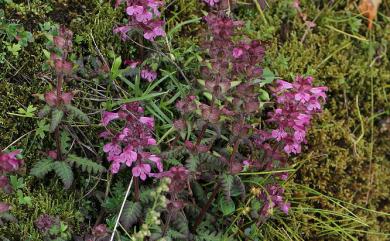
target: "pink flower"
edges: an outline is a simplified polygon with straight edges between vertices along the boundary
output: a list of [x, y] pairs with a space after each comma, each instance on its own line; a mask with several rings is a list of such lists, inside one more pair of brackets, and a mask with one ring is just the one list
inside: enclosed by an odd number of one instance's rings
[[134, 150], [133, 152], [133, 147], [129, 145], [124, 150], [119, 156], [115, 157], [114, 161], [122, 163], [124, 163], [129, 167], [131, 167], [132, 163], [137, 160], [137, 154]]
[[300, 0], [294, 0], [292, 4], [293, 8], [294, 8], [300, 11]]
[[156, 164], [157, 168], [159, 171], [160, 172], [164, 171], [163, 170], [163, 166], [161, 160], [161, 158], [155, 155], [151, 155], [147, 158]]
[[103, 150], [104, 152], [109, 154], [108, 160], [109, 159], [110, 161], [114, 160], [114, 157], [118, 155], [122, 152], [122, 149], [118, 144], [110, 142], [111, 143], [108, 143], [103, 146]]
[[126, 41], [129, 38], [127, 34], [130, 31], [131, 27], [132, 26], [120, 26], [122, 27], [118, 27], [113, 30], [113, 31], [115, 34], [119, 34], [122, 41]]
[[148, 138], [147, 141], [147, 145], [156, 145], [157, 143], [155, 139], [153, 138]]
[[143, 163], [138, 165], [134, 167], [133, 166], [132, 172], [133, 176], [140, 177], [140, 179], [144, 181], [150, 173], [151, 172], [151, 168], [149, 164], [143, 164]]
[[141, 77], [149, 82], [151, 82], [155, 80], [157, 76], [157, 73], [149, 69], [143, 69], [141, 72]]
[[159, 36], [165, 36], [165, 32], [163, 28], [160, 26], [156, 26], [151, 29], [152, 30], [146, 31], [144, 33], [144, 38], [151, 41], [154, 41], [155, 38]]
[[133, 69], [137, 67], [140, 62], [138, 61], [130, 60], [126, 60], [125, 59], [124, 64], [129, 66], [131, 66], [129, 67]]
[[144, 7], [142, 6], [135, 5], [137, 6], [131, 6], [126, 8], [126, 13], [130, 16], [136, 15], [143, 14], [144, 10]]
[[18, 170], [23, 163], [24, 162], [16, 157], [16, 156], [20, 154], [21, 152], [20, 150], [16, 150], [8, 153], [0, 153], [0, 172], [10, 172]]
[[240, 48], [234, 48], [233, 51], [233, 56], [234, 58], [238, 58], [242, 56], [243, 54], [243, 50]]
[[111, 121], [119, 118], [119, 117], [118, 113], [111, 112], [105, 111], [103, 112], [102, 125], [106, 127]]
[[152, 117], [140, 117], [139, 121], [144, 124], [149, 128], [154, 128], [154, 118]]
[[278, 130], [273, 130], [272, 133], [272, 137], [279, 141], [280, 141], [286, 137], [287, 137], [287, 132], [286, 132], [282, 129], [276, 129]]
[[213, 6], [217, 4], [217, 2], [218, 4], [220, 0], [204, 0], [204, 3], [205, 1], [208, 5]]

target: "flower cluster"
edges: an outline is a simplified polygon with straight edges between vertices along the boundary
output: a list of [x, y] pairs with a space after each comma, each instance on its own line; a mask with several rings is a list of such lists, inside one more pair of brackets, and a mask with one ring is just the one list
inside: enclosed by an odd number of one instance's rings
[[18, 150], [7, 153], [0, 152], [0, 189], [2, 189], [7, 192], [11, 192], [11, 189], [8, 178], [7, 178], [6, 174], [12, 172], [17, 171], [23, 164], [23, 160], [22, 160], [17, 157], [22, 152], [19, 150]]
[[263, 200], [264, 204], [260, 212], [261, 216], [264, 217], [268, 217], [272, 215], [273, 211], [274, 208], [277, 207], [287, 215], [290, 207], [290, 203], [284, 201], [283, 198], [284, 189], [278, 185], [276, 184], [272, 184], [274, 185], [268, 185], [266, 186], [264, 191], [260, 193], [260, 198]]
[[108, 129], [99, 135], [102, 137], [111, 141], [103, 146], [103, 151], [108, 155], [107, 157], [108, 161], [112, 163], [110, 169], [112, 173], [117, 173], [119, 170], [122, 164], [132, 168], [132, 172], [133, 176], [139, 177], [143, 180], [152, 175], [150, 162], [155, 164], [159, 172], [163, 172], [163, 168], [160, 157], [159, 157], [144, 150], [151, 146], [156, 145], [156, 141], [153, 137], [152, 132], [154, 128], [154, 118], [143, 116], [144, 110], [137, 101], [132, 103], [125, 104], [116, 112], [103, 112], [102, 124], [104, 127], [108, 127], [109, 123], [115, 120], [121, 120], [125, 123], [123, 127], [120, 131], [116, 132], [112, 129]]
[[270, 118], [267, 121], [277, 124], [277, 128], [271, 131], [271, 137], [278, 141], [283, 143], [283, 149], [288, 154], [292, 153], [297, 154], [301, 152], [301, 147], [302, 143], [306, 143], [306, 132], [310, 124], [313, 114], [320, 112], [322, 108], [321, 104], [326, 100], [326, 95], [327, 87], [313, 87], [312, 84], [313, 78], [297, 76], [294, 82], [290, 83], [282, 80], [277, 80], [277, 86], [274, 91], [276, 98], [277, 107], [273, 112], [269, 114]]
[[58, 217], [54, 217], [50, 215], [46, 214], [43, 214], [39, 216], [35, 222], [35, 224], [40, 233], [45, 233], [49, 230], [54, 226], [59, 225], [60, 221]]
[[46, 102], [50, 107], [54, 107], [58, 106], [62, 104], [66, 105], [70, 104], [74, 96], [74, 92], [62, 92], [62, 83], [65, 76], [71, 75], [73, 70], [73, 63], [67, 60], [68, 53], [72, 51], [72, 44], [73, 32], [61, 25], [59, 29], [58, 35], [53, 37], [53, 47], [49, 61], [49, 63], [55, 71], [57, 75], [57, 87], [60, 87], [60, 89], [50, 91], [44, 94], [44, 98]]
[[[129, 21], [127, 25], [121, 26], [114, 29], [114, 33], [119, 34], [122, 40], [127, 40], [129, 31], [134, 29], [138, 30], [142, 32], [145, 39], [152, 41], [159, 36], [165, 36], [164, 25], [164, 21], [160, 19], [160, 14], [159, 7], [163, 6], [163, 2], [155, 0], [126, 0], [127, 6], [125, 10], [127, 15], [128, 15]], [[117, 7], [120, 3], [117, 0]]]

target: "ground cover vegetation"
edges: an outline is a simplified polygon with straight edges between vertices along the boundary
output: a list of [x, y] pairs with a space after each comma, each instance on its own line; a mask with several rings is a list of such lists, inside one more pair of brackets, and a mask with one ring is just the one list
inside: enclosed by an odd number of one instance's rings
[[390, 2], [373, 0], [352, 1], [258, 0], [235, 1], [227, 0], [92, 0], [30, 1], [0, 0], [0, 108], [0, 239], [5, 240], [248, 240], [388, 240], [390, 236], [389, 172], [390, 148], [390, 55], [388, 49], [390, 38]]

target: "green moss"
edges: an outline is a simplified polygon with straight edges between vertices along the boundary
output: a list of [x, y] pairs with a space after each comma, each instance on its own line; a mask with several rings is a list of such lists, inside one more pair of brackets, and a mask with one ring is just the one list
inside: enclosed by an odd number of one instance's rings
[[[330, 196], [370, 209], [389, 213], [390, 209], [389, 189], [390, 183], [390, 165], [389, 161], [390, 139], [389, 132], [380, 133], [380, 122], [390, 115], [389, 91], [384, 88], [389, 85], [390, 75], [389, 52], [379, 52], [388, 46], [389, 21], [379, 21], [375, 32], [367, 32], [366, 27], [362, 25], [359, 34], [367, 41], [349, 37], [328, 27], [329, 19], [348, 18], [346, 6], [338, 5], [331, 11], [326, 9], [324, 14], [320, 14], [313, 4], [303, 4], [303, 9], [312, 17], [319, 15], [317, 22], [318, 26], [307, 33], [305, 40], [301, 41], [306, 29], [299, 18], [290, 14], [287, 10], [283, 13], [279, 12], [285, 7], [283, 2], [272, 6], [266, 14], [268, 21], [276, 28], [271, 38], [267, 37], [266, 26], [259, 16], [249, 15], [247, 11], [245, 16], [252, 19], [250, 29], [260, 35], [264, 35], [269, 45], [265, 63], [280, 76], [289, 80], [297, 74], [312, 74], [318, 84], [329, 86], [327, 109], [313, 127], [308, 138], [308, 147], [293, 162], [302, 164], [295, 181], [307, 185]], [[389, 217], [355, 207], [351, 209], [362, 217], [370, 226], [365, 231], [383, 233], [380, 235], [357, 233], [355, 235], [368, 240], [386, 240], [384, 234], [390, 230]], [[283, 44], [279, 35], [282, 24], [287, 21], [292, 22], [288, 30], [288, 39]], [[317, 201], [308, 202], [317, 207], [338, 210], [326, 200]], [[334, 28], [349, 32], [349, 27], [347, 22], [332, 24]], [[313, 238], [319, 235], [310, 231], [310, 220], [307, 221], [307, 228], [301, 227]], [[364, 126], [364, 132], [359, 142], [355, 143], [362, 132], [361, 124]], [[380, 57], [379, 61], [373, 62], [375, 55]], [[327, 240], [335, 239], [328, 236]], [[358, 97], [358, 106], [355, 104]], [[361, 120], [358, 111], [359, 107]]]
[[30, 181], [26, 184], [32, 188], [26, 188], [23, 190], [23, 194], [31, 198], [32, 206], [30, 207], [19, 204], [16, 194], [0, 194], [0, 199], [12, 205], [12, 208], [10, 212], [18, 221], [0, 227], [0, 234], [12, 240], [29, 240], [34, 241], [43, 240], [35, 226], [34, 222], [41, 214], [48, 214], [57, 217], [62, 221], [69, 225], [71, 230], [75, 233], [80, 233], [80, 226], [83, 221], [83, 217], [79, 210], [79, 204], [76, 200], [76, 198], [72, 193], [64, 192], [61, 183], [54, 183], [49, 185], [34, 187]]

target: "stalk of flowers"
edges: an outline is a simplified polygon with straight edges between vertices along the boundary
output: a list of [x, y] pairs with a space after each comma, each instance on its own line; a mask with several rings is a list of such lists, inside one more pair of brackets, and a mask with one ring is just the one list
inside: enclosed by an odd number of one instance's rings
[[[122, 40], [125, 41], [129, 38], [128, 33], [129, 31], [134, 30], [140, 31], [143, 35], [144, 38], [150, 41], [154, 41], [156, 37], [161, 36], [165, 36], [164, 25], [165, 24], [163, 20], [161, 20], [161, 14], [159, 8], [164, 5], [163, 1], [151, 0], [126, 0], [126, 6], [125, 11], [127, 15], [129, 20], [127, 24], [113, 29], [114, 33], [119, 34]], [[115, 6], [119, 6], [122, 1], [117, 1]]]
[[277, 105], [275, 110], [269, 114], [268, 122], [274, 123], [277, 127], [276, 129], [272, 130], [271, 137], [277, 141], [282, 143], [283, 149], [287, 154], [297, 154], [301, 152], [302, 143], [306, 143], [306, 133], [314, 114], [321, 112], [323, 103], [326, 99], [326, 95], [327, 87], [312, 87], [313, 77], [307, 77], [297, 76], [294, 82], [290, 83], [282, 80], [277, 80], [277, 86], [274, 90]]
[[[17, 171], [23, 164], [23, 160], [17, 157], [21, 152], [20, 150], [16, 150], [11, 152], [6, 153], [4, 152], [0, 152], [0, 189], [8, 193], [12, 191], [8, 178], [6, 175], [9, 173]], [[10, 210], [10, 205], [6, 203], [2, 202], [0, 202], [0, 214], [6, 212]]]
[[123, 166], [132, 167], [132, 172], [133, 176], [138, 177], [142, 180], [146, 180], [147, 176], [152, 176], [152, 169], [151, 164], [154, 164], [157, 168], [158, 172], [163, 172], [163, 167], [161, 158], [147, 151], [147, 148], [156, 145], [156, 141], [153, 137], [154, 122], [154, 118], [144, 116], [144, 110], [137, 101], [132, 103], [122, 105], [117, 112], [110, 112], [106, 111], [103, 113], [102, 124], [104, 127], [108, 127], [111, 122], [115, 120], [121, 120], [121, 123], [124, 123], [121, 130], [116, 131], [112, 128], [108, 129], [99, 135], [101, 137], [110, 141], [110, 142], [104, 145], [103, 150], [107, 155], [107, 159], [111, 164], [110, 169], [113, 174], [118, 173], [122, 165]]

